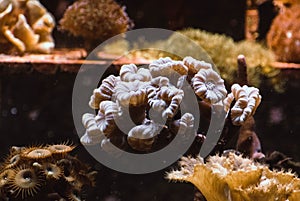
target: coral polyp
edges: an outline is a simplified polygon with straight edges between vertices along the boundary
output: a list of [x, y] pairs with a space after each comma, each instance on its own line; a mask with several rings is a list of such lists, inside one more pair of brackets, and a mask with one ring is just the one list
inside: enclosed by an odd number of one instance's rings
[[[232, 93], [226, 100], [227, 91], [225, 87], [224, 81], [214, 69], [213, 64], [203, 61], [197, 60], [190, 56], [179, 60], [173, 60], [169, 57], [161, 58], [150, 63], [148, 69], [144, 66], [139, 68], [134, 64], [127, 64], [122, 66], [118, 76], [112, 75], [104, 79], [99, 87], [95, 89], [90, 99], [89, 106], [93, 109], [97, 109], [97, 115], [87, 113], [82, 116], [82, 122], [86, 130], [85, 134], [81, 137], [81, 142], [85, 145], [91, 145], [100, 144], [103, 149], [108, 152], [113, 150], [110, 145], [114, 145], [120, 148], [133, 152], [152, 152], [158, 150], [164, 146], [179, 133], [188, 138], [190, 137], [203, 136], [198, 129], [202, 124], [197, 125], [193, 123], [196, 117], [191, 112], [183, 112], [182, 107], [186, 107], [183, 103], [184, 99], [194, 98], [196, 103], [196, 107], [201, 109], [201, 118], [208, 119], [213, 109], [220, 116], [225, 113], [231, 113], [231, 118], [237, 118], [234, 112], [236, 111], [235, 107], [231, 108], [231, 103], [235, 98]], [[243, 125], [246, 118], [254, 115], [256, 109], [260, 102], [260, 98], [259, 91], [255, 88], [246, 86], [242, 87], [247, 97], [246, 104], [243, 108], [246, 114], [239, 120], [238, 125]], [[206, 134], [206, 128], [199, 128]]]
[[234, 99], [236, 101], [231, 109], [231, 119], [234, 125], [240, 125], [246, 121], [249, 117], [254, 115], [255, 112], [261, 101], [261, 96], [259, 93], [259, 89], [245, 85], [242, 87], [238, 84], [234, 84], [231, 88], [232, 93], [228, 94], [228, 95], [224, 101], [225, 109], [227, 111], [229, 111], [230, 106], [232, 103]]
[[21, 155], [24, 157], [30, 159], [38, 159], [49, 158], [52, 154], [48, 149], [38, 148], [31, 148], [28, 150], [24, 150], [24, 154]]
[[227, 92], [224, 85], [224, 81], [216, 72], [211, 69], [201, 69], [197, 73], [192, 80], [194, 89], [196, 94], [202, 99], [210, 103], [216, 103], [223, 100], [226, 96]]
[[50, 163], [46, 163], [42, 165], [43, 173], [46, 177], [47, 178], [51, 179], [51, 178], [56, 180], [60, 178], [62, 176], [63, 172], [63, 171], [60, 167], [55, 164]]
[[12, 169], [8, 169], [4, 171], [0, 174], [0, 188], [1, 188], [8, 184], [9, 183], [9, 179], [10, 181], [14, 175], [14, 171]]
[[15, 197], [17, 197], [20, 195], [22, 199], [27, 198], [25, 197], [33, 196], [37, 193], [40, 188], [42, 184], [42, 180], [36, 171], [32, 168], [27, 167], [23, 167], [21, 166], [14, 170], [14, 174], [10, 180], [9, 179], [10, 189]]
[[47, 149], [51, 151], [53, 155], [54, 154], [66, 154], [72, 151], [75, 147], [76, 146], [67, 143], [64, 143], [60, 144], [55, 144], [47, 146]]
[[[90, 107], [94, 109], [99, 109], [97, 115], [89, 114], [84, 114], [82, 120], [87, 132], [82, 136], [81, 141], [84, 145], [93, 144], [100, 144], [108, 149], [108, 142], [130, 150], [142, 152], [150, 152], [156, 149], [152, 146], [159, 143], [160, 136], [171, 138], [168, 134], [173, 132], [175, 127], [186, 127], [190, 127], [184, 122], [194, 118], [192, 114], [186, 113], [180, 115], [190, 117], [181, 123], [177, 123], [182, 118], [176, 116], [180, 111], [180, 106], [185, 94], [181, 87], [183, 87], [182, 83], [187, 82], [188, 68], [183, 61], [176, 61], [166, 57], [152, 62], [149, 66], [149, 69], [145, 68], [139, 68], [134, 64], [127, 64], [122, 66], [118, 77], [111, 75], [103, 80], [99, 88], [95, 89], [89, 103]], [[198, 61], [204, 66], [210, 66], [212, 65], [203, 61]], [[173, 137], [177, 134], [172, 133]]]
[[55, 144], [43, 146], [19, 147], [12, 147], [10, 155], [4, 162], [4, 164], [0, 170], [0, 194], [2, 199], [9, 200], [48, 200], [49, 194], [55, 194], [58, 199], [68, 200], [68, 196], [66, 193], [62, 193], [59, 188], [65, 188], [77, 191], [78, 200], [81, 200], [82, 186], [91, 186], [95, 184], [94, 179], [96, 171], [91, 171], [89, 167], [74, 157], [68, 154], [76, 147], [67, 143], [63, 143], [61, 144]]

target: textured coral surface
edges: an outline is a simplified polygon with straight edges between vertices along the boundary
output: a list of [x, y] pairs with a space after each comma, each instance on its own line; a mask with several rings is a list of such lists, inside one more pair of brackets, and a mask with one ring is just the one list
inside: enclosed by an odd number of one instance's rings
[[69, 31], [72, 34], [76, 36], [81, 36], [87, 40], [94, 40], [98, 42], [101, 42], [115, 35], [122, 33], [126, 31], [131, 27], [131, 23], [125, 11], [125, 7], [122, 7], [113, 0], [78, 0], [73, 5], [69, 6], [60, 22], [60, 29]]
[[233, 153], [230, 153], [224, 156], [218, 156], [218, 155], [209, 157], [206, 163], [204, 163], [202, 158], [184, 158], [180, 161], [181, 169], [182, 170], [170, 172], [167, 177], [172, 180], [183, 181], [187, 181], [193, 183], [203, 194], [205, 196], [207, 201], [217, 201], [224, 200], [241, 201], [239, 200], [248, 201], [258, 200], [271, 201], [275, 200], [286, 201], [295, 201], [300, 199], [299, 190], [300, 192], [300, 179], [290, 172], [274, 171], [269, 170], [267, 166], [256, 163], [250, 159], [239, 156]]
[[274, 20], [271, 26], [267, 36], [267, 40], [268, 46], [275, 52], [276, 56], [279, 61], [290, 62], [300, 62], [300, 4], [296, 4], [289, 8], [283, 8], [276, 18]]

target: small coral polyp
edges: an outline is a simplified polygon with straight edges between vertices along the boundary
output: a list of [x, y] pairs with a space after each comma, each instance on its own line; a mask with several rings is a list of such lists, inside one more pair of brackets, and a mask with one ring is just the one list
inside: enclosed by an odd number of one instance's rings
[[49, 53], [54, 47], [54, 42], [51, 34], [55, 24], [54, 18], [38, 0], [1, 0], [0, 3], [0, 52], [13, 52], [13, 51], [21, 53], [28, 52]]
[[[4, 200], [48, 200], [49, 194], [56, 194], [58, 199], [71, 201], [69, 193], [76, 189], [78, 199], [75, 200], [81, 200], [81, 192], [83, 186], [90, 186], [94, 185], [94, 181], [95, 171], [90, 171], [90, 168], [81, 162], [76, 158], [68, 154], [74, 149], [74, 146], [65, 143], [63, 144], [56, 144], [43, 146], [21, 147], [12, 147], [11, 152], [1, 167], [0, 174], [0, 197]], [[70, 191], [62, 192], [58, 188], [66, 188]]]
[[209, 157], [205, 164], [202, 158], [190, 158], [184, 157], [180, 162], [181, 169], [168, 173], [167, 177], [172, 180], [179, 181], [184, 181], [193, 183], [201, 192], [205, 197], [207, 201], [222, 201], [220, 200], [243, 201], [272, 201], [276, 200], [281, 201], [296, 201], [300, 200], [300, 179], [290, 172], [283, 172], [271, 171], [268, 167], [255, 162], [248, 158], [244, 158], [240, 155], [230, 153], [226, 156], [219, 156], [217, 155]]
[[[233, 100], [231, 96], [226, 98], [227, 92], [223, 80], [212, 67], [213, 65], [204, 61], [199, 61], [191, 57], [185, 57], [181, 62], [167, 57], [156, 60], [149, 64], [149, 68], [139, 68], [134, 64], [128, 64], [121, 67], [119, 76], [111, 75], [103, 80], [101, 85], [93, 92], [89, 102], [90, 107], [97, 110], [97, 115], [87, 113], [83, 115], [82, 122], [86, 129], [85, 134], [80, 138], [83, 145], [91, 145], [100, 144], [107, 147], [110, 142], [122, 149], [141, 152], [153, 152], [159, 148], [153, 146], [164, 143], [174, 137], [179, 133], [185, 134], [189, 133], [194, 138], [197, 134], [197, 125], [194, 125], [194, 118], [193, 114], [182, 112], [180, 105], [185, 97], [185, 87], [190, 86], [199, 105], [204, 105], [210, 109], [214, 106], [221, 108], [229, 114], [235, 112], [230, 110], [230, 105]], [[246, 85], [242, 89], [250, 92], [246, 94], [248, 96], [249, 106], [242, 108], [247, 112], [238, 123], [242, 125], [246, 119], [253, 115], [260, 102], [260, 96], [257, 89], [252, 87], [248, 89]], [[226, 104], [227, 108], [223, 106], [223, 100], [227, 100]]]

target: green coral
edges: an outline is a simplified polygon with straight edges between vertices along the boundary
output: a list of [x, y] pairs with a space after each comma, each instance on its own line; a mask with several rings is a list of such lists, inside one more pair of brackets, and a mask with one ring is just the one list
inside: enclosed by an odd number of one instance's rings
[[[249, 83], [255, 86], [259, 86], [261, 81], [261, 75], [269, 78], [273, 77], [279, 73], [279, 71], [271, 67], [271, 65], [275, 60], [273, 53], [262, 45], [258, 43], [248, 41], [234, 42], [232, 38], [224, 35], [211, 33], [197, 29], [190, 29], [192, 28], [180, 31], [177, 31], [185, 36], [186, 36], [194, 41], [206, 51], [211, 58], [214, 63], [218, 68], [222, 77], [225, 79], [228, 84], [232, 84], [236, 81], [237, 65], [237, 56], [242, 53], [246, 58], [248, 66], [248, 73]], [[167, 43], [172, 44], [172, 48], [179, 48], [183, 49], [184, 45], [179, 42], [181, 41], [177, 39], [178, 35], [174, 34], [175, 37], [172, 36], [169, 38]]]
[[[154, 60], [159, 58], [168, 56], [174, 59], [182, 59], [175, 55], [179, 55], [182, 57], [187, 56], [191, 56], [197, 59], [212, 63], [213, 62], [222, 77], [228, 85], [231, 85], [237, 81], [237, 59], [238, 55], [242, 54], [246, 57], [246, 61], [248, 66], [248, 78], [249, 84], [254, 86], [259, 87], [263, 79], [267, 78], [268, 82], [272, 88], [279, 92], [283, 92], [285, 82], [278, 77], [280, 70], [273, 68], [272, 63], [276, 60], [273, 52], [261, 44], [256, 42], [246, 41], [235, 42], [232, 38], [224, 35], [211, 33], [198, 29], [189, 28], [184, 30], [177, 31], [168, 38], [167, 40], [154, 42], [149, 42], [139, 38], [134, 44], [128, 44], [127, 48], [130, 46], [137, 50], [128, 54], [127, 57], [132, 58], [140, 57]], [[109, 48], [111, 53], [114, 48]], [[168, 52], [160, 51], [161, 50], [168, 50]], [[124, 48], [122, 52], [127, 52]], [[208, 54], [211, 58], [206, 58]], [[120, 53], [120, 46], [118, 50]]]

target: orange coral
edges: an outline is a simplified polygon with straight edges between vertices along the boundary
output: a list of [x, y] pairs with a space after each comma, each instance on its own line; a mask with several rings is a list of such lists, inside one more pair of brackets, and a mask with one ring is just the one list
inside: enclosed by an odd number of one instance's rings
[[300, 4], [296, 4], [289, 8], [282, 9], [282, 11], [274, 20], [268, 33], [267, 38], [267, 42], [269, 47], [273, 50], [277, 57], [278, 61], [291, 62], [300, 62], [300, 31], [299, 33], [300, 25]]

